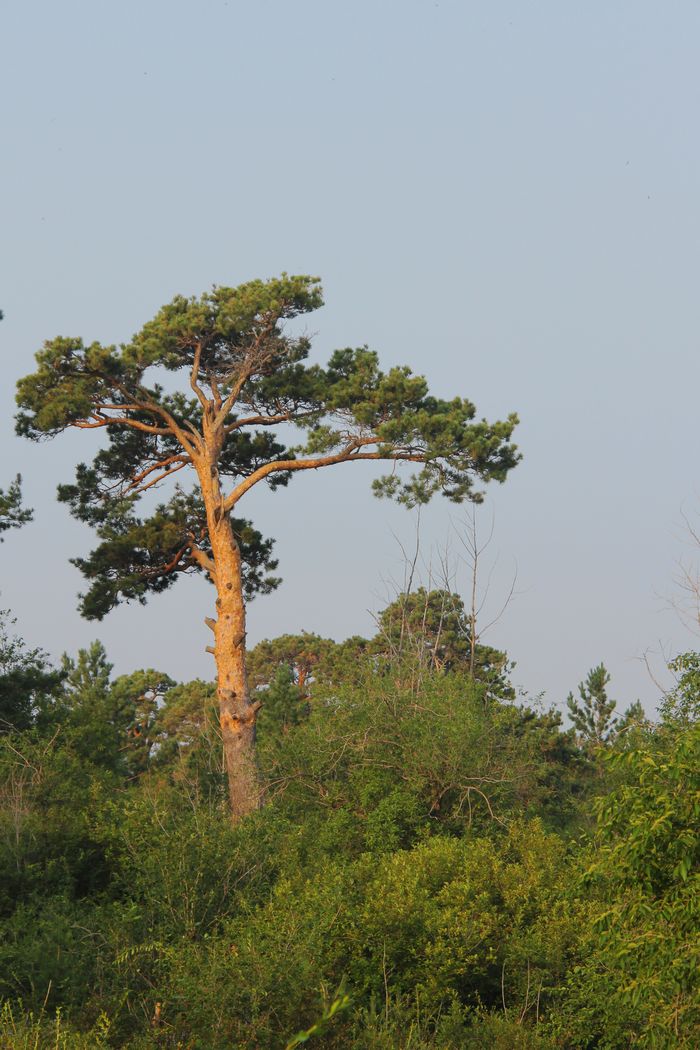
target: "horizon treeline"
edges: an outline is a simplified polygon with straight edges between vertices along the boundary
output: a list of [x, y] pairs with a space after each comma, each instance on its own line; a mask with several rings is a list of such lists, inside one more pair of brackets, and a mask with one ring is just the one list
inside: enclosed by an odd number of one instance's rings
[[560, 711], [529, 704], [514, 693], [507, 654], [470, 641], [468, 616], [458, 595], [419, 588], [396, 598], [378, 618], [375, 636], [337, 643], [306, 632], [265, 641], [248, 652], [251, 691], [263, 700], [258, 721], [258, 751], [265, 806], [232, 826], [214, 681], [175, 682], [164, 666], [116, 676], [100, 641], [51, 667], [45, 655], [14, 637], [7, 613], [0, 634], [0, 1045], [9, 1047], [280, 1048], [306, 1041], [333, 1048], [695, 1047], [698, 1034], [698, 855], [700, 851], [700, 657], [689, 653], [675, 661], [677, 688], [662, 700], [657, 722], [647, 720], [637, 705], [616, 717], [607, 670], [595, 666], [567, 700], [572, 726], [564, 727]]

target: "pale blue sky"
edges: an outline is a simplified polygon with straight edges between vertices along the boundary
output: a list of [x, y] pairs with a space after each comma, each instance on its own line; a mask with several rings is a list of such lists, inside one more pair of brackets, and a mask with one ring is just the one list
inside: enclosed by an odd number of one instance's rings
[[[181, 678], [212, 674], [203, 618], [214, 596], [203, 582], [187, 580], [146, 607], [123, 607], [99, 625], [81, 621], [74, 609], [82, 581], [67, 559], [86, 550], [92, 539], [54, 500], [55, 485], [95, 449], [90, 435], [72, 434], [36, 448], [12, 435], [13, 389], [43, 339], [60, 334], [112, 342], [126, 339], [169, 297], [286, 271], [320, 274], [328, 305], [310, 320], [319, 360], [337, 346], [370, 344], [387, 364], [405, 362], [427, 375], [436, 393], [466, 395], [490, 418], [518, 410], [524, 463], [488, 500], [496, 515], [494, 604], [517, 560], [519, 595], [490, 636], [517, 660], [516, 683], [557, 702], [600, 660], [607, 662], [620, 703], [656, 697], [638, 657], [661, 641], [674, 651], [694, 644], [657, 596], [672, 596], [681, 509], [697, 506], [698, 285], [700, 250], [698, 110], [700, 7], [694, 2], [457, 2], [453, 0], [190, 2], [7, 2], [3, 10], [0, 69], [2, 114], [0, 332], [4, 364], [1, 486], [21, 469], [37, 521], [0, 546], [0, 604], [13, 608], [26, 639], [56, 654], [101, 636], [119, 670], [154, 664]], [[370, 610], [381, 607], [386, 577], [402, 574], [395, 534], [409, 544], [415, 524], [409, 514], [371, 498], [368, 473], [343, 468], [303, 478], [276, 496], [256, 495], [252, 509], [262, 531], [277, 536], [284, 586], [250, 609], [250, 640], [303, 628], [340, 637], [371, 631]], [[423, 517], [424, 554], [444, 544], [459, 512], [439, 501]]]

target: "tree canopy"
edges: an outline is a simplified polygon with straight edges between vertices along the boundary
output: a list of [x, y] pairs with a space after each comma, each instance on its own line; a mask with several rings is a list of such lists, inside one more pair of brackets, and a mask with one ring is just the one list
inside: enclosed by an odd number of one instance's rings
[[[176, 485], [169, 499], [141, 518], [134, 509], [140, 496], [198, 463], [207, 445], [214, 446], [217, 476], [229, 490], [221, 496], [221, 513], [230, 514], [248, 490], [262, 481], [273, 488], [286, 485], [295, 472], [343, 462], [385, 460], [420, 464], [416, 473], [405, 478], [395, 471], [373, 483], [375, 492], [414, 505], [441, 491], [451, 500], [480, 499], [478, 481], [503, 480], [520, 457], [511, 441], [516, 416], [493, 424], [476, 418], [476, 407], [465, 398], [440, 399], [429, 394], [425, 379], [404, 366], [381, 371], [376, 353], [366, 348], [336, 350], [326, 367], [308, 363], [310, 338], [289, 333], [284, 325], [322, 305], [321, 287], [317, 278], [284, 275], [278, 280], [250, 282], [237, 288], [216, 287], [198, 298], [175, 297], [127, 343], [119, 347], [62, 337], [48, 341], [37, 355], [37, 371], [18, 382], [18, 432], [37, 440], [71, 427], [106, 430], [107, 442], [90, 465], [80, 464], [74, 484], [60, 486], [59, 495], [76, 517], [94, 526], [102, 543], [88, 556], [75, 561], [91, 585], [81, 604], [86, 616], [100, 618], [122, 598], [140, 600], [171, 585], [178, 573], [206, 570], [212, 556], [205, 509], [199, 485], [189, 492]], [[276, 587], [270, 540], [265, 540], [249, 521], [234, 517], [231, 522], [243, 556], [246, 596]], [[185, 371], [184, 390], [166, 390], [166, 373]], [[302, 439], [292, 443], [273, 429], [292, 424]]]

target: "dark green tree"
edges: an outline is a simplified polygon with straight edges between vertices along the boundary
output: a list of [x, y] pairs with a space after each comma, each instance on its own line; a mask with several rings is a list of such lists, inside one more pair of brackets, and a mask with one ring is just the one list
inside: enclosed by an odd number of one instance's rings
[[29, 650], [23, 641], [12, 634], [12, 620], [8, 611], [0, 611], [0, 734], [25, 730], [37, 722], [50, 717], [64, 675], [50, 668], [46, 655], [39, 649]]
[[309, 713], [309, 706], [304, 693], [296, 681], [293, 670], [288, 666], [281, 664], [268, 688], [263, 693], [264, 701], [260, 716], [260, 733], [268, 733], [279, 738], [291, 728], [299, 724]]
[[[180, 573], [203, 571], [215, 585], [217, 617], [207, 621], [214, 635], [220, 719], [234, 819], [256, 809], [262, 800], [253, 746], [260, 699], [250, 695], [246, 671], [245, 600], [276, 585], [270, 544], [249, 522], [235, 516], [242, 498], [256, 485], [284, 486], [295, 473], [343, 463], [389, 461], [392, 473], [374, 482], [375, 492], [412, 506], [440, 492], [455, 502], [480, 499], [478, 482], [503, 481], [519, 458], [511, 439], [517, 417], [494, 423], [476, 420], [475, 405], [459, 396], [447, 401], [430, 395], [425, 380], [404, 366], [381, 372], [376, 354], [366, 348], [336, 350], [326, 368], [307, 364], [310, 340], [287, 332], [284, 324], [323, 305], [318, 278], [285, 276], [275, 280], [250, 282], [237, 288], [216, 287], [199, 298], [175, 297], [127, 344], [117, 348], [70, 338], [53, 339], [37, 355], [37, 369], [18, 383], [18, 432], [36, 441], [71, 428], [104, 430], [108, 441], [90, 465], [80, 464], [75, 484], [60, 487], [59, 493], [76, 517], [96, 527], [100, 543], [89, 556], [75, 560], [91, 585], [81, 602], [85, 615], [100, 618], [121, 599], [145, 600], [148, 594], [166, 589]], [[170, 499], [143, 518], [135, 513], [138, 497], [186, 471], [195, 483], [188, 492], [176, 485]], [[174, 393], [157, 381], [163, 372], [183, 374], [182, 388]], [[305, 432], [300, 445], [286, 444], [291, 425]], [[404, 462], [421, 468], [406, 478], [396, 469]]]
[[0, 489], [0, 533], [13, 528], [19, 527], [32, 519], [33, 511], [22, 506], [21, 477], [19, 473], [6, 490]]
[[382, 611], [377, 620], [377, 633], [371, 644], [372, 651], [391, 659], [408, 658], [429, 669], [444, 673], [455, 671], [472, 674], [476, 680], [489, 684], [502, 696], [514, 696], [513, 691], [507, 680], [507, 673], [510, 667], [506, 654], [477, 642], [472, 653], [470, 619], [460, 596], [448, 590], [419, 587], [414, 591], [401, 594]]
[[247, 658], [249, 681], [253, 688], [267, 687], [273, 683], [280, 668], [285, 669], [301, 692], [307, 698], [320, 687], [326, 688], [340, 685], [364, 676], [364, 658], [370, 654], [371, 642], [360, 636], [353, 636], [339, 643], [307, 631], [299, 634], [285, 634], [272, 639], [264, 639], [251, 649]]
[[141, 670], [112, 679], [113, 667], [101, 642], [95, 641], [86, 649], [80, 649], [75, 659], [64, 655], [62, 665], [64, 679], [63, 694], [58, 715], [61, 721], [63, 734], [81, 760], [107, 768], [127, 778], [132, 778], [147, 770], [152, 750], [158, 741], [157, 717], [163, 697], [175, 683], [166, 675], [153, 669]]
[[114, 680], [111, 686], [112, 707], [117, 714], [122, 734], [121, 748], [128, 776], [133, 778], [147, 771], [156, 748], [160, 746], [158, 715], [168, 693], [176, 684], [169, 676], [152, 669], [144, 669], [120, 676]]
[[588, 672], [585, 682], [579, 684], [579, 699], [570, 693], [567, 699], [567, 706], [571, 720], [582, 746], [589, 748], [603, 745], [613, 740], [616, 730], [616, 719], [612, 716], [616, 706], [616, 701], [608, 697], [607, 688], [611, 677], [602, 663]]
[[626, 709], [618, 720], [615, 726], [615, 734], [618, 740], [644, 729], [648, 724], [644, 709], [640, 701], [636, 700]]
[[308, 684], [332, 655], [337, 646], [335, 642], [310, 632], [303, 632], [299, 634], [285, 634], [272, 639], [265, 639], [258, 643], [248, 654], [248, 675], [251, 686], [257, 688], [271, 685], [281, 667], [289, 671], [292, 680], [302, 692], [308, 688]]

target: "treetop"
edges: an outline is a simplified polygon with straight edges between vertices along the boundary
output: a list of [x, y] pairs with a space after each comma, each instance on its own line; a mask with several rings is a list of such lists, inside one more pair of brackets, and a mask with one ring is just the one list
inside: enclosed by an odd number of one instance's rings
[[[79, 464], [75, 484], [60, 486], [59, 495], [77, 517], [95, 526], [103, 542], [90, 558], [76, 561], [83, 572], [96, 581], [100, 599], [88, 605], [99, 616], [120, 596], [142, 599], [146, 591], [168, 587], [171, 572], [213, 570], [207, 536], [214, 509], [202, 499], [205, 486], [219, 516], [229, 516], [247, 490], [262, 481], [272, 488], [285, 485], [297, 471], [356, 461], [389, 461], [392, 473], [373, 482], [374, 493], [412, 506], [440, 493], [455, 502], [481, 500], [479, 482], [502, 481], [521, 457], [511, 439], [518, 418], [513, 414], [495, 423], [477, 419], [475, 405], [466, 398], [441, 399], [430, 394], [426, 379], [401, 365], [382, 372], [377, 354], [367, 347], [336, 349], [326, 367], [308, 363], [310, 338], [287, 331], [286, 323], [323, 305], [319, 278], [283, 274], [277, 279], [251, 281], [236, 288], [218, 286], [196, 298], [177, 295], [124, 346], [86, 344], [79, 338], [58, 337], [45, 343], [36, 356], [36, 370], [17, 383], [17, 432], [37, 441], [71, 427], [106, 430], [107, 442], [89, 465]], [[275, 586], [270, 544], [245, 521], [237, 519], [237, 538], [251, 556], [250, 592]], [[134, 516], [137, 499], [190, 467], [200, 482], [191, 493], [176, 486], [170, 499], [145, 521]], [[161, 385], [162, 371], [184, 371], [182, 388], [173, 392]], [[397, 463], [415, 464], [414, 474], [398, 476]], [[290, 426], [304, 432], [299, 443], [290, 442]]]

